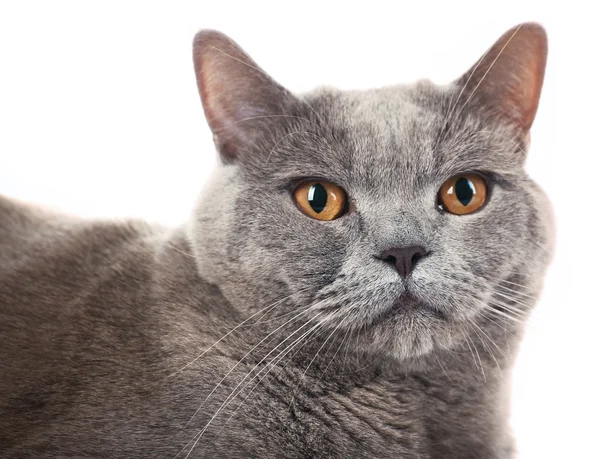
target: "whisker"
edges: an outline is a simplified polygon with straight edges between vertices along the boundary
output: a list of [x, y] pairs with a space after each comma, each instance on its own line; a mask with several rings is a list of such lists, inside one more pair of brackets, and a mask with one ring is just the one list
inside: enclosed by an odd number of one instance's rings
[[279, 139], [270, 151], [265, 161], [265, 164], [267, 164], [270, 158], [270, 157], [280, 143], [287, 138], [293, 135], [302, 133], [311, 134], [310, 132], [306, 131], [294, 131], [285, 135], [280, 139]]
[[454, 90], [451, 96], [447, 111], [442, 124], [442, 130], [436, 141], [433, 151], [436, 151], [441, 141], [444, 140], [444, 131], [448, 122], [453, 114], [463, 94], [476, 71], [484, 60], [493, 47], [494, 46], [490, 46], [483, 55], [474, 66], [473, 70], [462, 87], [455, 101], [454, 98]]
[[[194, 442], [194, 447], [197, 443], [197, 439], [195, 443], [194, 440], [195, 440], [197, 435], [199, 435], [197, 432], [192, 438], [178, 453], [175, 457], [174, 459], [178, 457], [188, 446], [189, 445], [193, 442]], [[302, 328], [308, 324], [312, 319], [310, 320], [296, 330], [293, 334], [289, 336], [281, 342], [280, 341], [280, 345], [284, 343], [286, 341], [297, 332]], [[220, 409], [224, 408], [225, 402], [230, 399], [229, 398], [235, 391], [239, 385], [237, 385], [227, 398], [223, 405], [221, 405]], [[246, 375], [246, 378], [255, 370], [256, 366]], [[189, 454], [185, 457], [187, 458], [191, 452], [191, 449], [188, 453]], [[197, 414], [198, 410], [194, 413], [194, 417]], [[268, 357], [268, 355], [264, 357]], [[239, 383], [243, 382], [243, 380]], [[260, 362], [259, 363], [260, 365]], [[211, 420], [212, 422], [212, 419]], [[189, 422], [188, 423], [189, 425]], [[187, 427], [187, 424], [186, 425]]]
[[[472, 324], [474, 327], [474, 332], [478, 337], [484, 348], [493, 359], [500, 373], [501, 377], [503, 377], [503, 373], [501, 368], [496, 358], [494, 353], [490, 347], [486, 343], [484, 338], [487, 338], [488, 341], [497, 348], [499, 352], [506, 358], [508, 357], [506, 355], [490, 336], [478, 325], [473, 320]], [[480, 331], [482, 335], [479, 334]]]
[[260, 119], [273, 118], [281, 118], [279, 117], [288, 118], [292, 118], [307, 121], [312, 124], [319, 128], [321, 127], [317, 123], [310, 119], [305, 117], [293, 115], [279, 114], [275, 114], [271, 115], [262, 115], [250, 117], [245, 118], [225, 125], [217, 129], [217, 133], [229, 127], [248, 121]]
[[[302, 336], [284, 350], [282, 351], [273, 359], [250, 380], [240, 390], [225, 407], [226, 407], [238, 396], [239, 396], [252, 381], [254, 379], [259, 376], [261, 372], [268, 368], [268, 371], [259, 379], [246, 396], [240, 403], [236, 409], [220, 429], [218, 435], [235, 415], [251, 394], [260, 384], [265, 377], [276, 367], [278, 363], [282, 361], [294, 348], [300, 344], [302, 338], [308, 337], [308, 334], [315, 332], [314, 326], [313, 329], [309, 330], [309, 333]], [[321, 322], [320, 326], [325, 324]]]
[[483, 336], [487, 338], [492, 345], [500, 352], [503, 357], [507, 358], [507, 356], [504, 352], [496, 343], [488, 333], [475, 322], [473, 322], [473, 326], [482, 333]]
[[[322, 331], [324, 331], [320, 329], [320, 330], [315, 331], [314, 335], [307, 339], [306, 343], [305, 341], [305, 346], [318, 339], [322, 337]], [[294, 357], [303, 349], [299, 347], [294, 353], [290, 355], [286, 364], [281, 368], [285, 368], [286, 365], [292, 361], [293, 361]]]
[[487, 306], [483, 309], [485, 312], [489, 312], [494, 314], [500, 318], [506, 319], [513, 322], [518, 324], [527, 326], [528, 324], [525, 322], [517, 318], [497, 309], [489, 306]]
[[500, 282], [516, 286], [527, 291], [532, 291], [537, 290], [527, 286], [523, 285], [515, 282], [504, 279], [498, 279], [498, 282]]
[[[221, 385], [224, 381], [243, 361], [247, 357], [265, 341], [275, 333], [288, 324], [297, 318], [311, 311], [325, 300], [321, 301], [305, 309], [271, 332], [252, 348], [227, 372], [212, 390], [198, 408], [184, 427], [186, 429], [204, 405]], [[298, 328], [293, 334], [288, 337], [288, 339], [299, 330]], [[305, 325], [311, 321], [309, 320]]]
[[[186, 459], [187, 459], [193, 450], [204, 433], [208, 428], [221, 411], [227, 406], [233, 395], [241, 385], [263, 361], [267, 358], [278, 348], [286, 341], [294, 335], [294, 334], [324, 313], [322, 312], [311, 318], [291, 335], [285, 339], [279, 344], [274, 348], [264, 357], [254, 367], [237, 385], [211, 418], [201, 431], [197, 434], [198, 436], [187, 455], [186, 454]], [[323, 324], [320, 321], [308, 331], [312, 331]], [[302, 335], [301, 338], [305, 336], [306, 335]]]
[[507, 299], [526, 308], [529, 308], [530, 306], [512, 297], [497, 291], [496, 290], [495, 294]]
[[454, 381], [452, 380], [447, 372], [443, 366], [440, 360], [436, 354], [435, 353], [433, 354], [436, 360], [443, 372], [450, 382], [454, 384]]
[[487, 382], [483, 364], [478, 351], [477, 348], [477, 347], [470, 337], [467, 337], [468, 340], [471, 341], [474, 350], [478, 359], [482, 375], [484, 379], [484, 382]]
[[[501, 308], [504, 312], [509, 313], [509, 312], [515, 316], [526, 318], [529, 318], [529, 314], [528, 310], [530, 307], [525, 304], [520, 303], [528, 309], [524, 310], [516, 306], [516, 304], [510, 304], [506, 303], [501, 299], [495, 298], [497, 297], [493, 297], [488, 300], [488, 304], [480, 300], [477, 300], [478, 303], [485, 307], [494, 306]], [[493, 294], [497, 294], [496, 290]]]
[[489, 299], [489, 304], [482, 301], [478, 301], [484, 311], [492, 312], [498, 316], [529, 327], [530, 324], [520, 319], [529, 319], [529, 315], [525, 312], [510, 305]]
[[297, 390], [301, 380], [303, 379], [316, 358], [321, 351], [327, 343], [344, 322], [342, 319], [340, 322], [333, 330], [330, 334], [321, 345], [307, 366], [303, 373], [300, 377], [298, 383], [292, 391], [292, 397], [290, 401], [290, 407], [292, 403], [295, 396], [295, 391]]
[[[483, 276], [476, 276], [477, 278], [482, 280], [486, 283], [493, 282], [491, 283], [498, 284], [503, 283], [511, 285], [518, 287], [522, 290], [532, 293], [537, 297], [538, 291], [537, 287], [520, 284], [502, 277], [492, 278], [491, 279]], [[519, 276], [522, 274], [518, 272], [510, 272], [503, 275], [506, 276]]]
[[261, 313], [266, 310], [270, 310], [281, 303], [295, 295], [303, 292], [309, 289], [310, 287], [306, 288], [293, 293], [258, 311], [250, 316], [227, 333], [206, 349], [198, 356], [178, 370], [172, 373], [163, 379], [168, 379], [179, 373], [187, 368], [197, 361], [218, 344], [247, 322], [257, 315]]
[[298, 311], [297, 310], [293, 310], [279, 315], [274, 316], [268, 320], [262, 321], [262, 318], [266, 316], [267, 315], [269, 311], [261, 316], [257, 321], [252, 323], [246, 334], [250, 332], [253, 327], [260, 323], [264, 325], [269, 324], [273, 322], [277, 322], [284, 318], [294, 314]]
[[508, 137], [502, 134], [493, 131], [481, 130], [477, 132], [491, 134], [501, 137], [510, 142], [515, 146], [525, 155], [527, 154], [520, 144], [518, 144], [515, 140]]
[[510, 314], [516, 318], [529, 319], [529, 314], [525, 311], [519, 309], [513, 306], [497, 300], [490, 300], [489, 303], [497, 308], [501, 309], [504, 312]]
[[330, 360], [330, 361], [326, 367], [323, 371], [318, 379], [321, 380], [322, 378], [337, 355], [342, 347], [344, 343], [344, 342], [349, 335], [351, 328], [352, 327], [348, 327], [346, 332], [339, 345], [336, 351]]
[[507, 304], [500, 300], [490, 299], [489, 302], [489, 306], [496, 310], [499, 310], [504, 313], [509, 315], [514, 318], [521, 319], [525, 319], [529, 317], [525, 312], [511, 306]]
[[[497, 322], [492, 318], [484, 314], [481, 314], [476, 308], [469, 307], [468, 309], [486, 320], [494, 324], [505, 332], [510, 334], [515, 337], [514, 333], [507, 329], [504, 325]], [[490, 311], [494, 311], [494, 309], [489, 305], [479, 300], [476, 301], [483, 306], [483, 312]]]
[[472, 347], [470, 343], [470, 339], [468, 335], [465, 340], [465, 342], [467, 345], [469, 349], [474, 363], [476, 368], [479, 369]]
[[482, 315], [483, 318], [491, 322], [495, 325], [503, 330], [504, 330], [505, 334], [508, 333], [516, 337], [516, 335], [505, 327], [505, 324], [501, 324], [496, 321], [495, 318], [490, 317], [488, 316]]
[[178, 252], [186, 256], [191, 258], [196, 259], [196, 257], [192, 254], [190, 254], [180, 249], [171, 243], [167, 241], [167, 245]]
[[350, 334], [349, 335], [346, 344], [344, 352], [343, 365], [343, 371], [342, 373], [343, 375], [346, 369], [346, 364], [348, 360], [348, 352], [352, 338], [352, 333], [356, 331], [356, 328], [349, 327]]
[[536, 296], [529, 295], [520, 291], [512, 289], [508, 287], [501, 285], [497, 285], [496, 287], [500, 288], [507, 292], [512, 294], [516, 294], [528, 299], [534, 300], [538, 300]]

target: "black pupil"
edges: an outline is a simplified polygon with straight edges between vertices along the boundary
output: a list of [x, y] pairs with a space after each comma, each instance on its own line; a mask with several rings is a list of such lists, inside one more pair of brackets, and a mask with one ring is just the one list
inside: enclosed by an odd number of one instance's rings
[[456, 181], [455, 186], [455, 192], [456, 196], [461, 203], [466, 206], [470, 203], [474, 194], [474, 187], [470, 180], [462, 177]]
[[327, 202], [327, 192], [324, 186], [318, 183], [311, 186], [309, 190], [308, 197], [308, 201], [312, 208], [316, 213], [320, 213], [325, 209]]

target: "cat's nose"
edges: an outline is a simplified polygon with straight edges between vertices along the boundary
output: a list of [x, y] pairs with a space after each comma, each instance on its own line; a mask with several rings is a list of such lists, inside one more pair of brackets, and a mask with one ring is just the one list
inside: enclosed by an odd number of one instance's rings
[[418, 261], [428, 253], [424, 247], [416, 245], [412, 246], [397, 248], [391, 248], [384, 251], [377, 257], [383, 261], [394, 266], [400, 276], [404, 278], [409, 277]]

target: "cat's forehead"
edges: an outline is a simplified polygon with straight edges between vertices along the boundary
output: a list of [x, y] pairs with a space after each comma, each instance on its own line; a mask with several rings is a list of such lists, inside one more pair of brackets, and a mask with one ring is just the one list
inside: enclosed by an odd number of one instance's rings
[[316, 160], [334, 176], [345, 176], [349, 181], [362, 182], [369, 186], [378, 187], [401, 182], [409, 186], [426, 185], [454, 174], [469, 171], [514, 172], [520, 168], [520, 162], [515, 160], [514, 150], [518, 148], [509, 129], [504, 126], [487, 122], [469, 112], [456, 102], [456, 88], [439, 86], [424, 81], [411, 85], [396, 86], [364, 91], [342, 91], [322, 89], [307, 99], [319, 122], [327, 127], [319, 138], [321, 145], [307, 157], [308, 161]]
[[405, 134], [414, 133], [427, 133], [428, 129], [432, 128], [431, 123], [441, 118], [442, 110], [445, 104], [445, 95], [443, 91], [437, 89], [432, 85], [417, 84], [415, 85], [402, 85], [366, 90], [344, 91], [324, 90], [316, 97], [324, 102], [319, 108], [326, 113], [329, 122], [360, 132], [365, 130], [381, 140], [403, 134], [403, 139], [411, 139]]

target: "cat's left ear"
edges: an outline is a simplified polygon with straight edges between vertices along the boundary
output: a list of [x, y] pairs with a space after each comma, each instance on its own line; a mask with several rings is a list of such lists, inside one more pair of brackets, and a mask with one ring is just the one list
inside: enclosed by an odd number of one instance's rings
[[278, 115], [289, 115], [297, 99], [288, 91], [273, 80], [231, 39], [222, 33], [212, 30], [202, 30], [194, 37], [193, 54], [197, 83], [207, 121], [212, 131], [216, 147], [225, 162], [232, 162], [245, 155], [260, 138], [263, 131], [272, 127]]
[[512, 125], [521, 136], [522, 141], [526, 142], [529, 130], [535, 118], [543, 82], [547, 55], [547, 37], [544, 28], [534, 23], [523, 23], [507, 31], [481, 58], [473, 67], [456, 82], [457, 90], [461, 92], [461, 102], [469, 108], [502, 122]]

